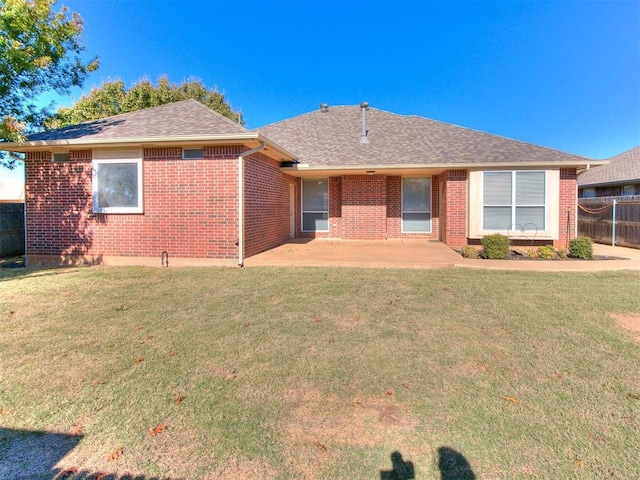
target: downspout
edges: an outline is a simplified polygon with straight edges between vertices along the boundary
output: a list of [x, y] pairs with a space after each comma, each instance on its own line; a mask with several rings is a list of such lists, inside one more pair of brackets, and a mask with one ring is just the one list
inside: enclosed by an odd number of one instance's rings
[[266, 142], [262, 141], [260, 146], [250, 150], [241, 153], [238, 157], [238, 203], [238, 266], [243, 266], [244, 260], [244, 157], [256, 153], [265, 149], [266, 147]]

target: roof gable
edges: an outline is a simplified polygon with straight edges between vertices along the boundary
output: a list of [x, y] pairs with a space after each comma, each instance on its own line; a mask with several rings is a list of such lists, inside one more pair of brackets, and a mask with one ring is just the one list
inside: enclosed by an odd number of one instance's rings
[[146, 138], [157, 137], [166, 138], [182, 136], [213, 135], [230, 135], [242, 133], [246, 133], [247, 129], [205, 106], [195, 99], [189, 99], [146, 109], [122, 114], [32, 135], [28, 137], [28, 141], [57, 141], [68, 140], [85, 141], [131, 138]]
[[339, 106], [329, 108], [327, 112], [315, 111], [262, 127], [256, 130], [296, 154], [300, 162], [312, 166], [331, 167], [385, 165], [391, 166], [410, 165], [478, 165], [490, 163], [503, 164], [567, 164], [584, 165], [591, 162], [583, 157], [417, 116], [405, 116], [369, 107], [366, 116], [368, 144], [359, 144], [362, 133], [361, 110], [360, 106]]
[[640, 146], [634, 148], [610, 158], [608, 164], [590, 169], [581, 173], [578, 177], [578, 182], [579, 186], [620, 183], [625, 182], [640, 182]]

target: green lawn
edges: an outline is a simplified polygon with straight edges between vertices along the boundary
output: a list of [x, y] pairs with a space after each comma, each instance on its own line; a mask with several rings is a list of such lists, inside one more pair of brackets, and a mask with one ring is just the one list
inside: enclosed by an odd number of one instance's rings
[[[64, 467], [77, 466], [79, 478], [98, 471], [170, 478], [289, 479], [389, 479], [412, 478], [401, 465], [417, 479], [636, 478], [640, 471], [640, 345], [611, 315], [640, 316], [640, 275], [631, 273], [544, 274], [456, 269], [432, 270], [394, 270], [318, 268], [170, 269], [89, 267], [32, 271], [0, 269], [0, 467], [10, 461], [21, 430], [77, 434], [79, 441], [64, 459]], [[26, 471], [33, 466], [28, 458], [20, 461]]]

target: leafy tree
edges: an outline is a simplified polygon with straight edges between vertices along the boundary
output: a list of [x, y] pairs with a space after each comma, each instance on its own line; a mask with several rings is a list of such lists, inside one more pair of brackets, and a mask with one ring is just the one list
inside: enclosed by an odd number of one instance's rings
[[[68, 94], [71, 87], [82, 85], [88, 74], [98, 68], [97, 57], [85, 63], [80, 55], [85, 49], [80, 40], [83, 29], [83, 21], [77, 13], [72, 13], [64, 6], [57, 13], [52, 10], [56, 0], [0, 0], [0, 140], [18, 142], [23, 140], [26, 134], [41, 127], [45, 118], [50, 114], [47, 108], [37, 108], [35, 101], [41, 93], [52, 90], [61, 94]], [[0, 158], [0, 164], [11, 167], [14, 161]]]
[[199, 80], [184, 81], [179, 85], [171, 83], [165, 75], [159, 79], [157, 87], [148, 80], [140, 80], [129, 89], [126, 89], [124, 83], [120, 80], [103, 83], [101, 87], [92, 89], [89, 94], [82, 96], [73, 106], [59, 108], [56, 114], [45, 122], [46, 128], [52, 129], [107, 117], [113, 115], [135, 111], [191, 98], [195, 99], [233, 121], [243, 124], [242, 114], [233, 110], [226, 101], [224, 94], [220, 93], [217, 88], [209, 89]]

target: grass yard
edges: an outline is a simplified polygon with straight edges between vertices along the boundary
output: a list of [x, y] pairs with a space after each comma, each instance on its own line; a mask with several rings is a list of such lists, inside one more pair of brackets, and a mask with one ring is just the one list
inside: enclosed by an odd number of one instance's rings
[[428, 270], [322, 269], [318, 268], [170, 269], [89, 267], [32, 271], [0, 269], [0, 478], [101, 478], [114, 478], [129, 472], [140, 478], [231, 479], [416, 479], [639, 478], [640, 470], [640, 342], [617, 319], [632, 327], [640, 320], [640, 275], [632, 273], [546, 274], [458, 269]]

